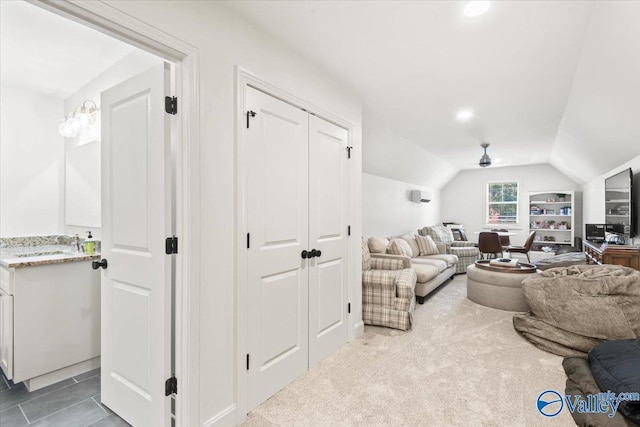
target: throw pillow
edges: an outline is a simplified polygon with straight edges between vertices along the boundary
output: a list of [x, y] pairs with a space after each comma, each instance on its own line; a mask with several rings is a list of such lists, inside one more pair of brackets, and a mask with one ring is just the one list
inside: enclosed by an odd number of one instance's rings
[[407, 254], [397, 239], [395, 239], [391, 241], [391, 243], [387, 248], [387, 252], [390, 254], [396, 255], [407, 256]]
[[434, 255], [439, 254], [438, 248], [431, 236], [416, 236], [417, 243], [420, 249], [420, 255]]
[[362, 254], [362, 271], [366, 271], [371, 270], [372, 266], [372, 263], [369, 249], [367, 244], [363, 239], [361, 244]]
[[388, 239], [375, 237], [370, 237], [368, 240], [368, 246], [371, 253], [382, 253], [382, 254], [386, 253], [386, 249], [390, 243]]
[[417, 256], [417, 252], [415, 255], [411, 247], [407, 241], [401, 238], [394, 238], [393, 240], [398, 242], [398, 245], [400, 245], [404, 251], [406, 255], [407, 256], [411, 258]]
[[410, 247], [414, 257], [418, 256], [420, 252], [419, 249], [418, 245], [416, 241], [415, 236], [413, 233], [402, 235], [401, 238], [402, 239], [408, 243]]
[[455, 240], [451, 231], [448, 227], [435, 225], [437, 226], [430, 226], [424, 227], [419, 230], [419, 234], [423, 236], [431, 236], [434, 242], [450, 244]]

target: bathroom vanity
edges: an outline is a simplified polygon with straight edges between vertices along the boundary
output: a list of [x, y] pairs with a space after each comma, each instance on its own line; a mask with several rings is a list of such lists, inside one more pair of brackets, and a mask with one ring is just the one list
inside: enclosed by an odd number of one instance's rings
[[99, 256], [71, 252], [67, 247], [45, 246], [27, 248], [3, 249], [0, 258], [0, 367], [8, 378], [16, 382], [24, 382], [27, 388], [32, 391], [100, 366], [100, 274], [91, 269], [91, 261]]

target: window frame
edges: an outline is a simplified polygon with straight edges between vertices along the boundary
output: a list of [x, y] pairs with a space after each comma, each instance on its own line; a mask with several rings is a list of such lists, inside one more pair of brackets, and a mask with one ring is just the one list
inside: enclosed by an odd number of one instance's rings
[[[513, 179], [503, 179], [505, 180], [486, 181], [485, 192], [484, 214], [486, 227], [491, 228], [518, 228], [520, 225], [520, 206], [521, 198], [520, 200], [521, 188], [519, 180]], [[491, 223], [489, 216], [489, 208], [491, 204], [515, 204], [516, 208], [515, 222], [511, 223]], [[489, 193], [491, 184], [508, 184], [515, 183], [517, 187], [516, 196], [516, 202], [490, 202], [490, 195]]]

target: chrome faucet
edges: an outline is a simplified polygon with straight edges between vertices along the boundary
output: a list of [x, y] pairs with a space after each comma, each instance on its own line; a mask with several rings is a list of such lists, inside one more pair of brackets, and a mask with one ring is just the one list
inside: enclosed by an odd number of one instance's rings
[[76, 234], [72, 236], [70, 235], [59, 235], [54, 238], [54, 241], [56, 245], [57, 245], [61, 244], [61, 240], [70, 240], [71, 249], [77, 252], [81, 251], [80, 239], [78, 234]]

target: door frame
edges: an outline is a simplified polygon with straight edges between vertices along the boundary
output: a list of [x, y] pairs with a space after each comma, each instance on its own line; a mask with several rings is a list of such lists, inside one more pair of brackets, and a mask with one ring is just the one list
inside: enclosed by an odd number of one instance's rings
[[199, 52], [197, 48], [119, 10], [100, 1], [89, 2], [78, 0], [59, 1], [51, 0], [26, 0], [32, 4], [113, 37], [171, 62], [175, 68], [174, 91], [180, 102], [179, 114], [172, 120], [172, 133], [175, 137], [175, 233], [183, 242], [176, 257], [175, 284], [175, 351], [176, 376], [179, 381], [179, 392], [175, 397], [176, 424], [181, 427], [199, 424], [199, 289], [199, 264], [196, 256], [200, 242], [199, 175], [199, 120], [198, 116], [199, 96]]
[[[245, 204], [246, 184], [247, 147], [243, 137], [246, 125], [245, 88], [249, 86], [343, 128], [348, 131], [348, 145], [353, 146], [355, 124], [297, 97], [259, 77], [246, 69], [236, 65], [236, 73], [235, 156], [236, 160], [235, 167], [235, 233], [236, 237], [235, 254], [235, 321], [236, 335], [235, 361], [237, 420], [238, 425], [245, 421], [248, 409], [247, 402], [248, 378], [245, 361], [248, 347], [247, 339], [248, 325], [248, 309], [247, 305], [248, 285], [247, 273], [248, 255], [246, 248], [247, 220], [247, 209]], [[351, 302], [355, 299], [353, 294], [354, 266], [348, 261], [348, 273], [349, 280], [347, 296]], [[353, 314], [348, 314], [349, 324], [348, 342], [353, 341], [357, 334]], [[349, 204], [347, 214], [349, 223], [354, 224], [354, 208]], [[352, 175], [356, 169], [349, 168], [349, 192], [353, 187]], [[347, 252], [348, 260], [353, 259], [351, 244]], [[351, 236], [355, 238], [355, 232]]]

